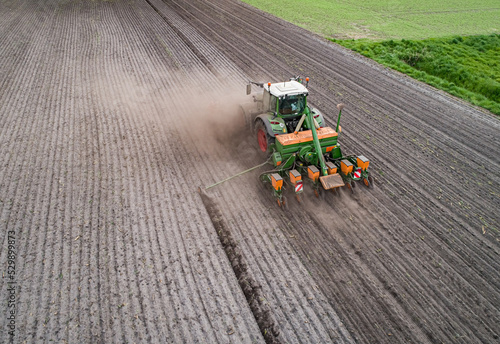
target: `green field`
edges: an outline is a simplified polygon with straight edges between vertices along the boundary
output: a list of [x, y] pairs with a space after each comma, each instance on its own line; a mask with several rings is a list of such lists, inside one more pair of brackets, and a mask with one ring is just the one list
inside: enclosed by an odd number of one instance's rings
[[351, 39], [366, 38], [378, 40], [391, 39], [420, 39], [441, 37], [474, 35], [500, 33], [500, 0], [445, 0], [441, 1], [429, 0], [402, 0], [398, 1], [368, 0], [363, 1], [347, 0], [284, 0], [280, 1], [268, 0], [243, 0], [247, 3], [307, 29], [321, 34], [326, 37], [341, 39]]
[[341, 1], [321, 0], [284, 0], [279, 2], [268, 0], [245, 0], [245, 2], [314, 32], [321, 34], [335, 42], [397, 70], [500, 115], [500, 0], [486, 0], [482, 1], [446, 0], [441, 2], [426, 0], [379, 1], [369, 0], [363, 2], [350, 0]]

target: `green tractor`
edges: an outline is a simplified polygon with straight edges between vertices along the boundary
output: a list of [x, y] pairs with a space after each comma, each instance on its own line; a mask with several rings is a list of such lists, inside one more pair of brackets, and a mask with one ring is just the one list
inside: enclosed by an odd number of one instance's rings
[[[325, 126], [325, 121], [322, 114], [316, 109], [309, 106], [307, 100], [309, 79], [307, 77], [305, 86], [301, 77], [295, 77], [286, 82], [272, 83], [263, 83], [249, 82], [247, 86], [247, 95], [251, 96], [251, 101], [241, 105], [241, 113], [248, 128], [254, 132], [259, 151], [268, 157], [275, 169], [261, 174], [260, 179], [272, 186], [273, 194], [279, 206], [286, 205], [286, 199], [282, 196], [286, 185], [293, 187], [296, 199], [300, 202], [302, 198], [304, 180], [310, 183], [315, 195], [319, 197], [321, 190], [335, 190], [340, 187], [345, 186], [354, 192], [355, 181], [363, 181], [366, 186], [370, 186], [374, 183], [368, 169], [369, 160], [363, 156], [343, 156], [338, 139], [341, 129], [339, 125], [343, 104], [338, 105], [339, 112], [336, 129]], [[262, 93], [252, 94], [252, 84], [264, 88]]]

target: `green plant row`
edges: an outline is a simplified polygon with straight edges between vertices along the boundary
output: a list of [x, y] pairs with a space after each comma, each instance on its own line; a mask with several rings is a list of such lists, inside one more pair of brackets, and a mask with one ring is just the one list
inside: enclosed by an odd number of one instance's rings
[[332, 39], [332, 41], [372, 59], [386, 66], [392, 68], [486, 109], [500, 116], [500, 35], [496, 34], [419, 40], [392, 40], [377, 42], [366, 40], [342, 40]]

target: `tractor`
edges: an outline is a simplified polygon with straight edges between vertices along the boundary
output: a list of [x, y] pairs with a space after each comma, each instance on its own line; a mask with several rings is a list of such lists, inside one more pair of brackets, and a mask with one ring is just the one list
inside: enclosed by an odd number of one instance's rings
[[[296, 199], [301, 202], [303, 195], [305, 181], [310, 184], [317, 198], [323, 192], [345, 186], [353, 192], [356, 181], [362, 181], [366, 186], [370, 186], [374, 183], [369, 171], [369, 161], [365, 156], [343, 155], [338, 138], [341, 132], [340, 120], [344, 104], [336, 105], [339, 111], [337, 120], [336, 129], [326, 126], [325, 119], [319, 110], [310, 106], [307, 102], [309, 78], [304, 79], [295, 76], [288, 81], [267, 84], [250, 81], [247, 86], [247, 95], [250, 100], [240, 106], [240, 112], [246, 125], [247, 130], [251, 130], [255, 136], [258, 151], [266, 156], [275, 169], [260, 174], [260, 179], [272, 187], [274, 197], [280, 207], [286, 205], [286, 198], [282, 195], [286, 185], [293, 187]], [[259, 93], [252, 93], [252, 84], [264, 89]]]

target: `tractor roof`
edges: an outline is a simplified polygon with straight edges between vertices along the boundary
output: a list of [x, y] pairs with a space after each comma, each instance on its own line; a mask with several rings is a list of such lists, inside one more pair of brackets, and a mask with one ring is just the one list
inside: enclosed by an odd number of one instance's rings
[[290, 95], [307, 94], [308, 92], [307, 88], [299, 82], [295, 81], [288, 81], [284, 82], [274, 83], [269, 86], [266, 83], [263, 87], [273, 95], [277, 97], [282, 97], [286, 95]]

